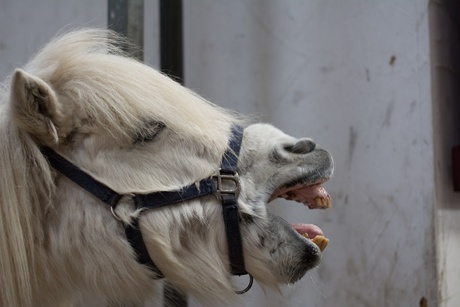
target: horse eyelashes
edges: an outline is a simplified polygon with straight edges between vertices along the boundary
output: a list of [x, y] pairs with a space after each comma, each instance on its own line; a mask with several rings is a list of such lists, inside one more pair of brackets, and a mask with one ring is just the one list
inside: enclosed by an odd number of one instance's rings
[[140, 130], [136, 135], [134, 142], [134, 144], [142, 144], [153, 141], [157, 136], [166, 126], [165, 124], [161, 122], [151, 121], [152, 122], [147, 122]]

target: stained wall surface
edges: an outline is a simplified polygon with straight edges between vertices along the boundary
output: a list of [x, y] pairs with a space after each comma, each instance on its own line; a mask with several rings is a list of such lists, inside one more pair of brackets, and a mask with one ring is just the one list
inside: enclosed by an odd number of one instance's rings
[[336, 165], [334, 178], [325, 186], [333, 198], [333, 208], [328, 211], [314, 212], [294, 203], [279, 201], [269, 206], [271, 210], [281, 214], [289, 221], [317, 223], [332, 240], [324, 255], [323, 264], [300, 283], [284, 289], [284, 297], [268, 291], [267, 296], [253, 294], [254, 300], [243, 302], [248, 306], [417, 306], [424, 296], [430, 305], [437, 305], [435, 245], [433, 142], [428, 15], [428, 1], [221, 1], [201, 0], [186, 3], [186, 84], [217, 103], [248, 113], [259, 115], [262, 120], [271, 122], [293, 136], [309, 136], [333, 153]]

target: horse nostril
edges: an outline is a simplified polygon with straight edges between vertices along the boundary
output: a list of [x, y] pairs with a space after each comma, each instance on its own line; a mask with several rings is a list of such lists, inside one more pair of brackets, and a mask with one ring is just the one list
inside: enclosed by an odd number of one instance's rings
[[312, 151], [316, 148], [316, 143], [312, 140], [307, 138], [297, 141], [294, 145], [284, 148], [288, 151], [292, 153], [299, 154], [306, 154]]

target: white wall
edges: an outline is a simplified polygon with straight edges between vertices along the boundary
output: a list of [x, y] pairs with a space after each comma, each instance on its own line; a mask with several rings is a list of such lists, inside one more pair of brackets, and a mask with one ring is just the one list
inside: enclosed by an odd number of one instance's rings
[[88, 26], [100, 26], [105, 27], [107, 23], [107, 15], [106, 0], [81, 0], [77, 1], [67, 0], [48, 0], [44, 1], [22, 0], [0, 0], [0, 77], [3, 79], [12, 72], [13, 69], [22, 65], [36, 52], [38, 48], [48, 41], [60, 31], [77, 27]]
[[246, 306], [417, 306], [421, 297], [426, 297], [430, 306], [435, 306], [437, 299], [436, 267], [434, 243], [434, 188], [428, 22], [428, 1], [324, 1], [231, 1], [199, 0], [187, 2], [185, 13], [186, 35], [186, 84], [214, 101], [242, 112], [254, 113], [296, 136], [310, 136], [333, 153], [336, 163], [335, 176], [326, 187], [332, 195], [334, 206], [330, 211], [314, 212], [297, 205], [281, 201], [270, 207], [292, 221], [316, 222], [331, 239], [321, 266], [301, 283], [287, 289], [284, 299], [275, 294], [245, 302]]
[[[428, 0], [346, 1], [318, 0], [246, 0], [236, 1], [214, 0], [184, 0], [185, 52], [185, 84], [218, 104], [245, 113], [254, 114], [293, 135], [313, 137], [318, 143], [332, 152], [336, 163], [335, 176], [326, 186], [335, 203], [331, 210], [317, 212], [280, 200], [269, 208], [289, 220], [318, 224], [332, 241], [325, 252], [323, 263], [300, 283], [283, 289], [284, 296], [256, 288], [243, 296], [241, 306], [418, 306], [420, 298], [426, 297], [430, 306], [459, 306], [460, 300], [457, 290], [460, 272], [455, 256], [460, 247], [458, 211], [454, 209], [459, 198], [448, 192], [447, 168], [445, 161], [448, 146], [438, 134], [447, 128], [441, 121], [449, 111], [448, 106], [440, 111], [432, 105], [430, 52]], [[25, 61], [40, 43], [45, 42], [62, 27], [68, 25], [106, 25], [106, 1], [39, 1], [0, 0], [0, 75], [4, 76], [19, 64]], [[146, 31], [146, 61], [158, 67], [158, 32], [155, 25], [158, 19], [157, 1], [146, 1], [145, 13]], [[439, 208], [440, 223], [435, 222], [435, 199]], [[433, 86], [433, 94], [443, 92], [440, 86]], [[439, 225], [440, 235], [435, 238], [435, 224]], [[443, 149], [434, 155], [434, 150], [439, 144]], [[440, 256], [438, 277], [436, 255]]]

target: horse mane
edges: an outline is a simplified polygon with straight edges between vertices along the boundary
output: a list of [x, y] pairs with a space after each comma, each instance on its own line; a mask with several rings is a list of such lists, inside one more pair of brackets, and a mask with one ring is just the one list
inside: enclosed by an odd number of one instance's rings
[[[84, 29], [58, 36], [39, 51], [23, 69], [48, 83], [62, 100], [71, 103], [76, 110], [88, 118], [97, 118], [98, 125], [116, 139], [126, 137], [139, 129], [140, 121], [153, 120], [164, 123], [171, 131], [188, 136], [192, 142], [200, 143], [206, 148], [214, 148], [217, 161], [225, 150], [231, 125], [246, 121], [239, 116], [214, 105], [187, 89], [178, 85], [162, 74], [126, 56], [119, 46], [125, 41], [108, 30]], [[42, 155], [35, 139], [17, 126], [10, 106], [16, 102], [10, 91], [9, 80], [5, 80], [0, 90], [0, 285], [0, 305], [5, 306], [32, 306], [34, 297], [40, 296], [38, 285], [45, 282], [47, 257], [45, 248], [46, 242], [45, 225], [47, 213], [53, 210], [52, 200], [54, 191], [52, 171], [46, 160]], [[156, 114], [154, 118], [145, 119], [142, 114]], [[136, 105], [129, 105], [135, 99]], [[120, 125], [113, 125], [114, 120]]]
[[19, 130], [6, 116], [9, 110], [3, 105], [1, 111], [0, 148], [0, 249], [0, 284], [1, 292], [0, 301], [3, 306], [31, 306], [34, 289], [40, 281], [40, 269], [43, 252], [38, 246], [45, 241], [43, 223], [49, 199], [54, 187], [49, 166], [30, 137]]

